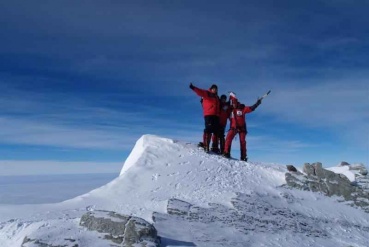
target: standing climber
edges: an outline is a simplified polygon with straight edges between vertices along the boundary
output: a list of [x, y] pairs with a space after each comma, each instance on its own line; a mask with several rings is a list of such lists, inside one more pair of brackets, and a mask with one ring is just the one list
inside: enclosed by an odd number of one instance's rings
[[246, 137], [247, 133], [247, 129], [245, 115], [248, 113], [252, 112], [260, 105], [262, 100], [258, 99], [254, 105], [250, 106], [245, 106], [244, 104], [240, 104], [237, 99], [235, 95], [231, 92], [230, 101], [232, 104], [232, 108], [230, 116], [230, 129], [227, 135], [225, 143], [224, 157], [230, 158], [230, 149], [233, 139], [237, 133], [239, 134], [240, 146], [241, 155], [240, 160], [247, 161]]
[[[219, 130], [218, 137], [220, 149], [218, 151], [218, 147], [214, 148], [216, 149], [211, 151], [217, 152], [217, 151], [221, 154], [225, 153], [224, 152], [225, 144], [225, 130], [227, 123], [227, 121], [229, 117], [231, 112], [231, 108], [230, 103], [231, 102], [227, 101], [227, 96], [223, 94], [220, 98], [220, 104], [219, 123]], [[214, 138], [213, 136], [213, 144], [215, 143]]]
[[[202, 89], [195, 87], [191, 82], [189, 87], [199, 96], [202, 97], [202, 105], [204, 118], [205, 122], [205, 126], [203, 138], [203, 143], [205, 152], [209, 152], [209, 148], [212, 134], [214, 135], [216, 142], [218, 138], [217, 136], [219, 131], [219, 117], [220, 103], [219, 98], [217, 93], [219, 88], [214, 84], [207, 90]], [[217, 147], [217, 143], [216, 144]]]

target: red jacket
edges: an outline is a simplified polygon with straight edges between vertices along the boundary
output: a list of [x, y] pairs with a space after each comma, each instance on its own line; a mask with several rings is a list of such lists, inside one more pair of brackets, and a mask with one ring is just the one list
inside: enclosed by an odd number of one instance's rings
[[246, 131], [246, 124], [245, 115], [248, 113], [252, 112], [253, 110], [252, 108], [248, 106], [244, 106], [242, 109], [242, 107], [238, 107], [232, 110], [230, 116], [230, 128], [239, 129]]
[[225, 127], [227, 124], [227, 120], [230, 116], [232, 109], [229, 102], [223, 102], [225, 103], [220, 102], [220, 109], [219, 120], [220, 126]]
[[212, 115], [219, 116], [220, 108], [220, 102], [219, 98], [217, 94], [213, 93], [209, 90], [205, 90], [194, 87], [193, 90], [197, 95], [203, 98], [202, 104], [203, 110], [203, 115], [206, 116]]

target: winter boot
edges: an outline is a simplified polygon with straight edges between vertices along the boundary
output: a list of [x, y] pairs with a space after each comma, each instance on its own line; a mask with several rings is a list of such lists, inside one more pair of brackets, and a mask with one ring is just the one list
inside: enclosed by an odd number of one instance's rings
[[226, 152], [223, 154], [223, 157], [227, 158], [231, 158], [230, 154]]
[[212, 146], [211, 151], [217, 154], [219, 154], [219, 150], [218, 147], [213, 147]]
[[243, 161], [247, 162], [248, 161], [248, 157], [247, 156], [245, 157], [241, 157], [240, 160]]

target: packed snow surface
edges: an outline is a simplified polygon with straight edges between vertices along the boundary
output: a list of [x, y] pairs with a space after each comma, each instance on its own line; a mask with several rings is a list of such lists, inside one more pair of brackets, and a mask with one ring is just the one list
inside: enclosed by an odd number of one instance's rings
[[[207, 154], [197, 148], [195, 144], [182, 142], [151, 135], [144, 135], [138, 141], [123, 166], [119, 177], [107, 184], [88, 193], [57, 204], [23, 205], [0, 205], [0, 246], [8, 247], [20, 246], [25, 236], [46, 239], [54, 245], [68, 245], [68, 239], [77, 239], [79, 246], [109, 246], [96, 233], [87, 231], [78, 225], [80, 218], [85, 212], [98, 209], [114, 211], [118, 213], [136, 216], [153, 223], [162, 239], [162, 246], [273, 246], [319, 246], [346, 247], [351, 246], [360, 247], [369, 246], [369, 215], [361, 210], [339, 202], [337, 198], [331, 198], [315, 193], [284, 188], [286, 167], [282, 165], [240, 161], [226, 158], [213, 154]], [[177, 199], [196, 206], [196, 213], [201, 216], [202, 222], [186, 221], [180, 218], [167, 217], [167, 205], [169, 199]], [[354, 177], [347, 168], [339, 168], [348, 176], [351, 181]], [[153, 211], [163, 219], [154, 223], [152, 217]], [[238, 205], [235, 209], [235, 200]]]

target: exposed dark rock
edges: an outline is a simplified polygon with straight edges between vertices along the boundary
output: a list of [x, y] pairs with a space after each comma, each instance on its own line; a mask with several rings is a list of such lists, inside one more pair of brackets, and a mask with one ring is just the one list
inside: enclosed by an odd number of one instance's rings
[[310, 163], [305, 163], [303, 168], [303, 172], [306, 174], [308, 175], [306, 176], [315, 176], [316, 174], [315, 175], [315, 171], [314, 167], [309, 164]]
[[297, 172], [298, 170], [292, 165], [288, 165], [286, 166], [288, 171], [293, 172]]
[[310, 184], [306, 182], [306, 175], [305, 177], [302, 173], [300, 174], [290, 173], [286, 173], [285, 176], [286, 182], [287, 180], [287, 185], [289, 185], [291, 187], [296, 188], [302, 190], [312, 190]]
[[359, 171], [355, 174], [356, 178], [356, 182], [352, 182], [345, 176], [322, 168], [322, 164], [318, 162], [311, 165], [308, 163], [304, 164], [303, 170], [305, 174], [301, 173], [289, 172], [284, 175], [288, 186], [303, 190], [307, 190], [315, 192], [320, 192], [328, 196], [338, 196], [351, 203], [362, 208], [367, 212], [369, 212], [369, 179], [367, 176], [367, 169], [362, 165], [358, 165], [354, 166], [350, 165], [346, 162], [342, 162], [339, 166], [349, 166], [349, 169]]
[[347, 162], [343, 161], [338, 165], [341, 166], [349, 166], [351, 165]]
[[136, 247], [140, 246], [144, 247], [158, 246], [159, 241], [157, 236], [157, 232], [153, 225], [142, 219], [137, 217], [131, 216], [121, 215], [114, 212], [108, 211], [101, 211], [97, 210], [97, 211], [88, 212], [81, 217], [80, 225], [85, 227], [89, 230], [93, 231], [97, 231], [101, 233], [106, 233], [105, 238], [110, 240], [125, 247]]
[[97, 231], [103, 233], [109, 233], [114, 238], [108, 238], [117, 243], [122, 243], [126, 226], [131, 216], [126, 216], [120, 215], [114, 212], [108, 211], [102, 211], [98, 210], [96, 211], [89, 212], [83, 215], [80, 221], [80, 225], [85, 227], [91, 231]]
[[360, 175], [364, 176], [368, 175], [368, 171], [366, 167], [362, 164], [355, 164], [357, 165], [352, 165], [348, 168], [353, 171], [357, 171], [359, 173], [356, 175]]
[[177, 215], [188, 215], [190, 208], [192, 205], [184, 201], [176, 199], [170, 199], [169, 201], [168, 199], [167, 210], [168, 214]]
[[128, 247], [136, 247], [140, 246], [145, 247], [154, 246], [158, 246], [159, 240], [157, 236], [157, 232], [153, 225], [150, 224], [144, 220], [140, 218], [135, 217], [131, 217], [126, 226], [126, 229], [124, 235], [123, 246]]

